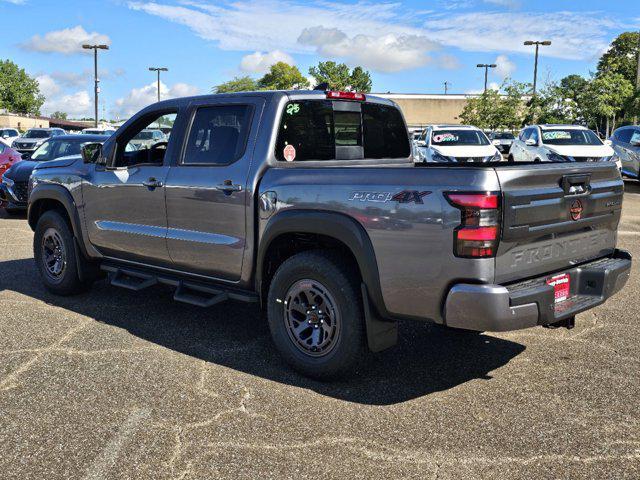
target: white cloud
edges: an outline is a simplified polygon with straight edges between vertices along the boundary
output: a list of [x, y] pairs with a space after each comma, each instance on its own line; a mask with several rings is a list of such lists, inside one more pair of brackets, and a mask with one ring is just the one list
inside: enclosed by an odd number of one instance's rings
[[477, 12], [428, 18], [423, 24], [433, 39], [447, 45], [469, 51], [488, 52], [502, 52], [533, 53], [532, 47], [522, 45], [525, 40], [537, 39], [552, 40], [552, 46], [542, 47], [541, 53], [547, 56], [575, 60], [587, 60], [597, 56], [609, 43], [611, 31], [620, 27], [619, 23], [603, 15], [586, 12], [564, 12], [529, 13], [521, 12]]
[[[549, 39], [553, 41], [552, 47], [544, 47], [544, 55], [566, 59], [585, 60], [597, 56], [608, 43], [613, 33], [624, 26], [602, 13], [555, 11], [533, 12], [498, 11], [494, 12], [461, 12], [455, 9], [445, 12], [422, 12], [423, 25], [416, 25], [416, 15], [408, 15], [401, 3], [340, 3], [324, 0], [316, 0], [308, 4], [302, 4], [292, 0], [272, 1], [248, 0], [243, 2], [215, 3], [204, 0], [182, 0], [179, 5], [164, 3], [168, 0], [130, 1], [128, 7], [186, 26], [202, 38], [216, 42], [221, 49], [240, 51], [286, 51], [292, 53], [314, 53], [330, 46], [351, 45], [355, 48], [362, 48], [363, 52], [339, 50], [345, 58], [369, 63], [365, 67], [378, 69], [383, 61], [378, 60], [377, 54], [392, 62], [391, 70], [411, 68], [414, 62], [425, 64], [427, 58], [416, 51], [422, 46], [432, 47], [438, 44], [456, 47], [467, 51], [513, 53], [531, 53], [531, 48], [523, 46], [522, 42], [530, 37]], [[317, 27], [324, 28], [322, 47], [318, 36], [314, 44], [297, 42], [303, 31]], [[396, 59], [390, 52], [395, 48], [399, 50]], [[503, 3], [507, 0], [495, 0]]]
[[13, 4], [17, 5], [21, 5], [26, 3], [26, 0], [2, 0], [4, 1]]
[[[500, 86], [498, 83], [494, 82], [489, 82], [487, 86], [488, 91], [489, 90], [493, 90], [498, 91], [500, 90]], [[483, 89], [472, 89], [467, 91], [466, 90], [465, 94], [472, 95], [479, 95], [483, 93]]]
[[[143, 108], [153, 103], [157, 102], [157, 83], [153, 82], [142, 87], [132, 89], [127, 96], [117, 99], [113, 109], [114, 113], [120, 116], [125, 117], [131, 116]], [[198, 94], [199, 89], [195, 86], [183, 83], [178, 83], [169, 87], [161, 81], [160, 88], [161, 100], [172, 98], [190, 96]]]
[[80, 118], [82, 117], [93, 116], [93, 97], [86, 91], [82, 90], [73, 93], [47, 98], [42, 108], [43, 112], [46, 114], [50, 114], [56, 111], [61, 111], [66, 113], [71, 117]]
[[345, 59], [350, 63], [363, 65], [374, 70], [385, 72], [395, 72], [423, 66], [432, 60], [428, 53], [439, 46], [424, 36], [410, 35], [387, 34], [379, 37], [361, 34], [350, 37], [342, 31], [336, 28], [327, 28], [319, 26], [304, 29], [297, 40], [301, 44], [315, 47], [320, 55], [331, 58], [336, 57]]
[[79, 25], [75, 27], [49, 32], [42, 36], [36, 35], [19, 46], [26, 50], [44, 53], [59, 53], [68, 55], [85, 52], [82, 48], [82, 44], [103, 44], [110, 45], [111, 41], [108, 36], [95, 32], [88, 33], [83, 27]]
[[57, 95], [62, 90], [60, 86], [52, 76], [45, 74], [35, 77], [39, 85], [39, 89], [41, 94], [48, 98], [52, 96]]
[[494, 63], [498, 66], [494, 70], [497, 75], [502, 79], [509, 78], [516, 69], [516, 65], [505, 55], [498, 55]]
[[250, 73], [266, 73], [272, 65], [279, 62], [283, 62], [293, 66], [295, 63], [292, 57], [286, 53], [279, 50], [274, 50], [274, 51], [263, 53], [258, 51], [252, 54], [246, 55], [241, 59], [240, 67], [242, 71]]
[[496, 5], [500, 7], [509, 8], [514, 9], [520, 7], [521, 3], [519, 0], [484, 0], [485, 3]]

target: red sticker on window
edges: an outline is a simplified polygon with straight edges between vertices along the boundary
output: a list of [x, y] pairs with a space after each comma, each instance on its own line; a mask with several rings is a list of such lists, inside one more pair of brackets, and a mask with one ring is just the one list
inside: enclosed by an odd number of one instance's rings
[[292, 145], [287, 145], [284, 149], [283, 153], [284, 157], [287, 162], [291, 162], [295, 159], [296, 155], [296, 150], [294, 146]]

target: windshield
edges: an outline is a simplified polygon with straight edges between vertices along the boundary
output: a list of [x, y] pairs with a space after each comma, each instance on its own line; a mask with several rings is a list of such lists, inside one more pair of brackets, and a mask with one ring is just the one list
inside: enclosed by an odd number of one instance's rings
[[568, 129], [555, 129], [551, 130], [542, 130], [542, 140], [543, 144], [556, 145], [602, 145], [602, 143], [595, 133], [590, 130]]
[[24, 136], [24, 138], [49, 138], [51, 135], [49, 131], [41, 130], [29, 130]]
[[153, 132], [151, 131], [142, 131], [134, 137], [134, 140], [149, 140], [153, 139]]
[[512, 133], [504, 132], [497, 132], [492, 134], [492, 138], [500, 140], [501, 139], [513, 139], [515, 138], [513, 134]]
[[71, 140], [50, 140], [41, 145], [31, 156], [31, 160], [36, 161], [50, 161], [61, 157], [80, 154], [82, 145], [87, 142], [86, 140], [76, 139]]
[[447, 146], [467, 146], [488, 145], [489, 141], [482, 132], [473, 130], [458, 130], [453, 129], [449, 130], [441, 130], [433, 131], [431, 141], [432, 145]]

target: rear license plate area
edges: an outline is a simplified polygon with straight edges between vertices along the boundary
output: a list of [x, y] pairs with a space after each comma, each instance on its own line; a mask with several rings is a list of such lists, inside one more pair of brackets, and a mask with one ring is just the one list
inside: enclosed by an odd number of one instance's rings
[[570, 295], [570, 274], [559, 274], [547, 279], [546, 283], [554, 288], [554, 293], [555, 303], [561, 302], [567, 299]]

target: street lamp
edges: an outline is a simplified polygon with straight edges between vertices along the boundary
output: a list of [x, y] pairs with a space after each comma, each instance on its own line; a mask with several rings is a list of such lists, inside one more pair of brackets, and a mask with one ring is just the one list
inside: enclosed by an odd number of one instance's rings
[[550, 41], [525, 41], [523, 45], [528, 46], [535, 45], [535, 56], [534, 71], [533, 92], [533, 96], [537, 95], [536, 94], [537, 79], [538, 59], [538, 53], [540, 45], [545, 46], [549, 46], [553, 43]]
[[495, 68], [498, 66], [495, 64], [477, 64], [477, 68], [483, 68], [485, 69], [484, 78], [484, 92], [488, 91], [487, 90], [488, 70], [490, 68]]
[[157, 89], [158, 103], [160, 100], [160, 72], [164, 72], [168, 71], [168, 68], [164, 67], [149, 67], [149, 71], [153, 71], [157, 72]]
[[448, 94], [449, 86], [451, 86], [451, 82], [447, 81], [445, 81], [444, 84], [444, 94], [446, 95]]
[[94, 125], [97, 129], [98, 125], [98, 104], [99, 88], [98, 67], [97, 54], [98, 50], [109, 50], [109, 46], [104, 44], [100, 45], [93, 45], [86, 44], [82, 45], [82, 49], [94, 50], [94, 90], [95, 118]]

